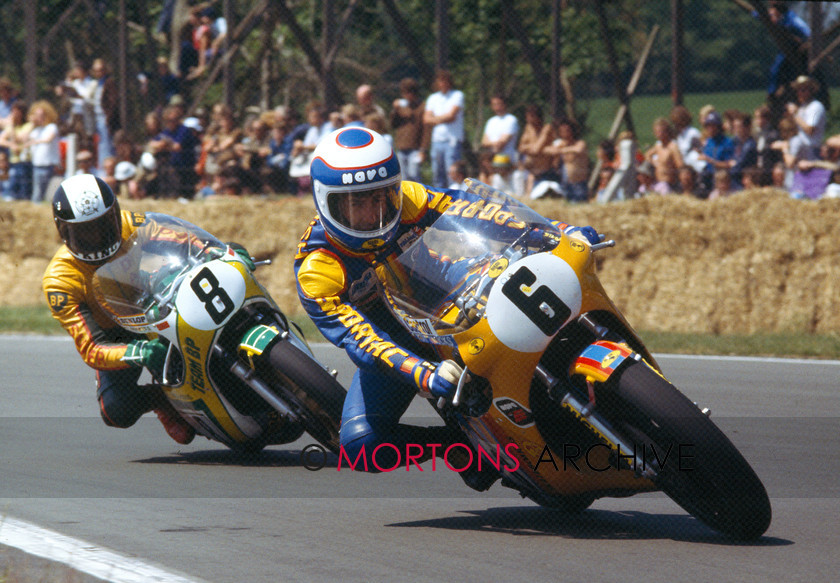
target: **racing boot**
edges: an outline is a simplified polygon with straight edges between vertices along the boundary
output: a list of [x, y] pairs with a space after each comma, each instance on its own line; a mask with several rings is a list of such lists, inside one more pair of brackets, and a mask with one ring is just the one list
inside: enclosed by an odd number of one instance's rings
[[178, 443], [184, 445], [191, 443], [195, 436], [195, 431], [177, 412], [171, 404], [165, 397], [162, 391], [158, 387], [158, 395], [152, 398], [155, 404], [153, 410], [164, 427], [169, 436]]
[[164, 405], [158, 406], [154, 411], [158, 418], [160, 420], [169, 436], [178, 443], [184, 445], [191, 443], [195, 436], [195, 431], [174, 409], [168, 402]]

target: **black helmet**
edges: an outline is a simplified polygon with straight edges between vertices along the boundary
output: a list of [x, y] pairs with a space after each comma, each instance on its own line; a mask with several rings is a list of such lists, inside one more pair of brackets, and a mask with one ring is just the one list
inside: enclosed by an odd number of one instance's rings
[[79, 174], [64, 180], [54, 194], [52, 205], [54, 219], [59, 233], [71, 254], [81, 261], [92, 264], [100, 264], [117, 252], [122, 240], [121, 234], [122, 228], [119, 205], [110, 187], [102, 180], [90, 174]]

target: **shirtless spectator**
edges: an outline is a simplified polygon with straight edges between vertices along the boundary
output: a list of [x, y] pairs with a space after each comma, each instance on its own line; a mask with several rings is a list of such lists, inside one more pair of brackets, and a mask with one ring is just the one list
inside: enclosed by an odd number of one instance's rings
[[589, 161], [586, 143], [580, 137], [580, 131], [577, 123], [569, 119], [562, 119], [557, 124], [557, 131], [559, 138], [554, 141], [551, 146], [545, 148], [543, 152], [559, 157], [563, 162], [561, 188], [563, 196], [571, 202], [586, 202], [588, 198]]
[[525, 127], [519, 142], [518, 150], [525, 167], [529, 174], [526, 182], [525, 193], [531, 193], [538, 182], [548, 179], [555, 181], [560, 180], [554, 168], [554, 156], [543, 152], [543, 148], [551, 144], [557, 137], [555, 129], [551, 124], [545, 124], [540, 108], [535, 105], [528, 105], [525, 111]]
[[683, 167], [683, 159], [677, 144], [674, 140], [674, 131], [668, 120], [664, 118], [657, 118], [653, 124], [653, 129], [657, 142], [646, 152], [645, 157], [653, 165], [656, 183], [674, 184], [679, 167]]

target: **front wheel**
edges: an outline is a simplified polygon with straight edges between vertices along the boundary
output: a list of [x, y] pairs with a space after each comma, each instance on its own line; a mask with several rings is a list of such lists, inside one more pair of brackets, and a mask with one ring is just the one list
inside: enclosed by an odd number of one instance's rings
[[[603, 399], [599, 396], [599, 408], [605, 406], [614, 413], [616, 427], [634, 442], [637, 452], [646, 447], [647, 459], [657, 459], [661, 467], [655, 484], [687, 511], [713, 528], [737, 539], [749, 540], [758, 538], [768, 529], [771, 519], [771, 507], [765, 488], [745, 459], [719, 428], [686, 397], [644, 362], [630, 364], [620, 376], [614, 390], [605, 389]], [[657, 458], [653, 456], [652, 447], [656, 448]]]
[[266, 358], [260, 359], [258, 366], [264, 378], [270, 380], [270, 386], [281, 398], [292, 406], [301, 417], [304, 427], [316, 440], [336, 454], [339, 450], [339, 432], [341, 415], [346, 392], [339, 382], [317, 362], [290, 342], [282, 340], [275, 343], [270, 349]]

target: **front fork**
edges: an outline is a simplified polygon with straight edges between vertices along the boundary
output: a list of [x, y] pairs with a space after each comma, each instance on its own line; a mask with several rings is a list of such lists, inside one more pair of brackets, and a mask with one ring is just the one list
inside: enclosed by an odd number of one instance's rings
[[634, 362], [642, 362], [642, 356], [632, 351], [626, 344], [604, 340], [606, 330], [598, 326], [599, 330], [592, 329], [593, 322], [584, 322], [596, 335], [597, 339], [589, 345], [575, 358], [570, 367], [570, 375], [581, 374], [586, 380], [588, 398], [584, 400], [566, 383], [555, 377], [541, 364], [536, 367], [536, 378], [546, 386], [549, 397], [568, 411], [614, 451], [619, 463], [623, 463], [639, 477], [653, 480], [659, 473], [658, 465], [639, 456], [634, 445], [619, 434], [612, 426], [596, 409], [595, 383], [605, 384], [612, 377]]

